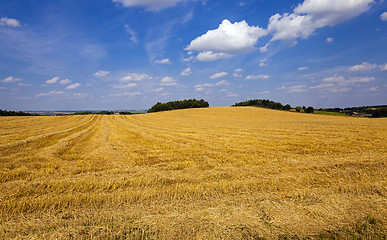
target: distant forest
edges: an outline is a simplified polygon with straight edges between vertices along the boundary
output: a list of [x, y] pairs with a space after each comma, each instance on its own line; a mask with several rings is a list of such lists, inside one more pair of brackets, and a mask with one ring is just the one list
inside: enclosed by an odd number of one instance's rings
[[1, 110], [0, 108], [0, 116], [37, 116], [36, 114], [32, 114], [23, 112], [21, 111], [17, 112], [13, 111]]
[[188, 99], [190, 100], [172, 101], [165, 103], [158, 102], [147, 111], [149, 113], [163, 111], [192, 108], [202, 108], [209, 107], [209, 103], [203, 99], [199, 100], [193, 99]]

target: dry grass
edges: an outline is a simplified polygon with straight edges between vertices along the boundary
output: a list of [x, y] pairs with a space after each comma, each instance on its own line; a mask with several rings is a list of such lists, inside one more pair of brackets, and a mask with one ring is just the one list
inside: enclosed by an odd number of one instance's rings
[[386, 183], [387, 161], [387, 119], [370, 119], [302, 114], [246, 107], [239, 107], [183, 110], [131, 116], [8, 117], [0, 118], [0, 239], [244, 239], [353, 238], [386, 239], [387, 213]]

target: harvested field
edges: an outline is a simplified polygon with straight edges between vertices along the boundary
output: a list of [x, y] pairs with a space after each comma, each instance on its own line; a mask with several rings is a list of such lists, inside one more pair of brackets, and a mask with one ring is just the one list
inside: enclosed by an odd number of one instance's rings
[[0, 239], [273, 239], [300, 238], [325, 239], [344, 238], [385, 239], [387, 235], [387, 119], [374, 119], [303, 114], [247, 107], [192, 109], [139, 115], [30, 117], [0, 117]]

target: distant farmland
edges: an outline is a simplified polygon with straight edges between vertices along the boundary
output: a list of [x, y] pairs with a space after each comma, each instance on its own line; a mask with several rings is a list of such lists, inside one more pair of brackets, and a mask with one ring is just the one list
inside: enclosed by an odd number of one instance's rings
[[387, 232], [387, 119], [372, 119], [304, 114], [248, 107], [226, 107], [222, 108], [190, 109], [139, 115], [27, 117], [1, 117], [0, 123], [0, 239], [247, 239], [310, 238], [315, 239], [344, 238], [385, 239]]

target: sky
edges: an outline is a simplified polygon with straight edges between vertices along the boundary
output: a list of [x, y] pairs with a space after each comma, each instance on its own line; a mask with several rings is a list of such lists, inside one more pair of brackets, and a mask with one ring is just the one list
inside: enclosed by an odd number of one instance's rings
[[42, 110], [122, 110], [147, 109], [156, 103], [194, 98], [207, 100], [211, 106], [229, 106], [235, 103], [251, 99], [268, 99], [293, 106], [312, 106], [316, 108], [387, 105], [387, 1], [377, 0], [175, 0], [1, 0], [0, 5], [0, 109], [23, 111]]

